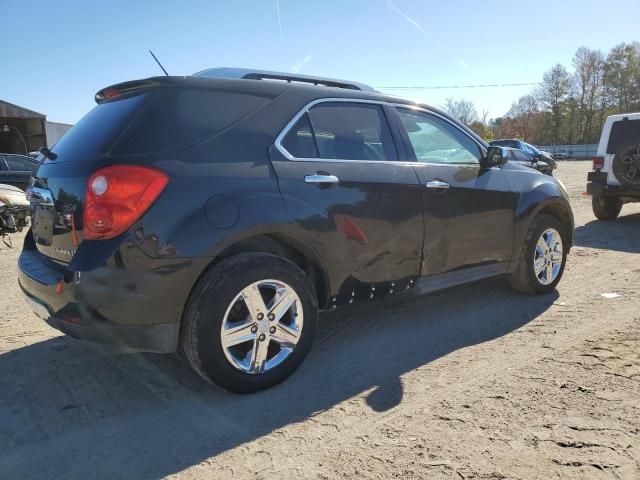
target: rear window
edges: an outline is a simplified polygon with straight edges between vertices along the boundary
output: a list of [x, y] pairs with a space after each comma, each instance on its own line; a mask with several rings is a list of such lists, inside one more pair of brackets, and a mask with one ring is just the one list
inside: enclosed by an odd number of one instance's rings
[[635, 144], [640, 143], [640, 120], [624, 120], [613, 123], [607, 147], [607, 154], [615, 154], [629, 146]]
[[51, 150], [58, 155], [56, 163], [71, 161], [85, 160], [107, 152], [110, 147], [122, 132], [124, 125], [128, 124], [140, 110], [149, 94], [147, 93], [99, 104], [88, 113], [72, 128], [68, 131]]
[[190, 89], [179, 89], [152, 105], [137, 124], [133, 126], [123, 143], [117, 147], [118, 153], [129, 154], [152, 153], [180, 150], [197, 144], [215, 135], [268, 103], [272, 98], [250, 94], [221, 91]]

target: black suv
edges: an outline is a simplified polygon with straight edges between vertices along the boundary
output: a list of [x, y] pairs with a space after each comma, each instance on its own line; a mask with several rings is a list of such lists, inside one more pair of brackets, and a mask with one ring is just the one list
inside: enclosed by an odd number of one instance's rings
[[412, 290], [424, 292], [504, 274], [518, 291], [548, 293], [559, 282], [573, 238], [573, 217], [565, 189], [557, 180], [506, 160], [502, 148], [491, 146], [440, 110], [381, 94], [357, 83], [268, 72], [215, 69], [186, 77], [164, 77], [121, 83], [96, 93], [97, 106], [60, 140], [39, 166], [29, 191], [34, 219], [19, 260], [19, 283], [38, 314], [54, 327], [74, 337], [115, 345], [124, 349], [160, 352], [184, 351], [191, 365], [205, 379], [233, 392], [251, 392], [274, 385], [289, 376], [309, 353], [320, 311]]

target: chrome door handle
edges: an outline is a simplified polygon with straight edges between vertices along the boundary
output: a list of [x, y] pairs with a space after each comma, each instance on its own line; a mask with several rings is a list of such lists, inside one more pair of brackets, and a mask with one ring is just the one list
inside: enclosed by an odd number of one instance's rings
[[450, 185], [446, 182], [438, 180], [433, 180], [426, 182], [425, 187], [431, 189], [449, 189]]
[[318, 184], [335, 184], [339, 183], [339, 179], [336, 175], [318, 174], [311, 175], [306, 175], [304, 178], [305, 183]]

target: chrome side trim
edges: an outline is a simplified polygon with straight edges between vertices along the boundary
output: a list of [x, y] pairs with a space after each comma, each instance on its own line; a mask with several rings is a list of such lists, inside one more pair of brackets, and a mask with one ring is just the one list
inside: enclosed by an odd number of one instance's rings
[[449, 165], [456, 166], [475, 166], [480, 164], [472, 163], [449, 164], [443, 163], [435, 163], [407, 161], [375, 160], [355, 160], [294, 157], [283, 147], [282, 142], [290, 130], [304, 114], [308, 113], [311, 108], [321, 103], [355, 103], [372, 104], [397, 108], [401, 108], [423, 112], [442, 119], [472, 140], [483, 152], [487, 148], [480, 143], [457, 125], [447, 118], [435, 112], [420, 106], [403, 104], [384, 101], [363, 99], [347, 98], [321, 98], [310, 102], [301, 109], [287, 124], [274, 141], [274, 146], [287, 160], [296, 161], [317, 161], [337, 163], [341, 163], [348, 162], [393, 164], [430, 165], [445, 166]]

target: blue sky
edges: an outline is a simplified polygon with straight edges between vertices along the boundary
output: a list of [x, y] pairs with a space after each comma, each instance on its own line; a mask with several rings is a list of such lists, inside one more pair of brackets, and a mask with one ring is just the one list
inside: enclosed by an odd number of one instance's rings
[[[343, 0], [308, 1], [304, 0], [150, 1], [76, 1], [0, 0], [3, 40], [0, 50], [0, 98], [46, 114], [49, 120], [74, 123], [93, 106], [93, 95], [97, 90], [112, 83], [162, 74], [146, 51], [152, 48], [171, 74], [188, 74], [217, 65], [289, 71], [356, 80], [378, 87], [393, 86], [429, 86], [536, 82], [555, 62], [570, 67], [574, 50], [583, 45], [605, 51], [622, 41], [640, 40], [636, 21], [640, 16], [639, 0], [579, 1], [511, 1]], [[533, 87], [425, 90], [381, 90], [441, 106], [447, 97], [470, 99], [491, 117], [502, 115], [515, 100]]]

